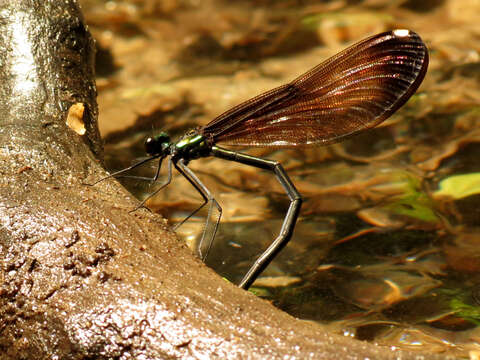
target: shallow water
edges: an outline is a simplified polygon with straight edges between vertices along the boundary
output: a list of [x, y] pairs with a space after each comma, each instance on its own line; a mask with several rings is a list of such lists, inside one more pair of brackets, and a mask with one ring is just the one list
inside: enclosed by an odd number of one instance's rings
[[[480, 292], [480, 127], [479, 2], [474, 0], [386, 1], [382, 0], [348, 1], [217, 1], [82, 1], [83, 7], [90, 27], [99, 44], [97, 64], [101, 131], [106, 141], [106, 163], [110, 170], [124, 168], [143, 155], [143, 139], [162, 129], [177, 137], [197, 125], [204, 125], [220, 113], [249, 98], [292, 79], [355, 41], [388, 29], [408, 27], [422, 36], [430, 51], [430, 68], [420, 89], [403, 108], [382, 126], [340, 144], [322, 148], [288, 149], [244, 149], [248, 154], [279, 160], [283, 165], [306, 200], [292, 240], [251, 289], [293, 315], [318, 322], [336, 332], [384, 345], [464, 356], [479, 354]], [[234, 283], [238, 281], [255, 258], [277, 234], [289, 201], [274, 178], [266, 172], [216, 159], [203, 159], [190, 163], [221, 204], [224, 211], [218, 235], [206, 263]], [[176, 223], [199, 205], [201, 199], [186, 181], [176, 174], [170, 186], [148, 202], [149, 206]], [[178, 235], [194, 245], [201, 234], [206, 214], [202, 212], [178, 229]], [[124, 183], [141, 198], [152, 192], [156, 185], [136, 181]], [[154, 174], [153, 166], [138, 170], [141, 175]]]

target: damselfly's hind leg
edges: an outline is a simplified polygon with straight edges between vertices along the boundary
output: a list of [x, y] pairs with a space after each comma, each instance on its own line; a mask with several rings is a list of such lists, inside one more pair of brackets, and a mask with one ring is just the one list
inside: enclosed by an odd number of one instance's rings
[[248, 289], [260, 274], [286, 245], [290, 240], [300, 211], [302, 200], [300, 193], [298, 192], [283, 168], [279, 162], [258, 158], [213, 146], [211, 155], [224, 159], [241, 163], [263, 169], [271, 171], [275, 176], [284, 189], [290, 200], [290, 205], [285, 216], [279, 235], [260, 256], [249, 269], [239, 284], [240, 288]]
[[[179, 227], [204, 207], [208, 202], [209, 205], [207, 217], [201, 239], [197, 248], [200, 258], [205, 261], [211, 248], [218, 228], [222, 213], [222, 209], [221, 207], [208, 189], [200, 180], [191, 169], [186, 166], [184, 160], [180, 159], [175, 164], [176, 169], [190, 182], [201, 195], [205, 201], [200, 206], [175, 227], [175, 229]], [[207, 234], [213, 209], [214, 205], [219, 213], [214, 225], [211, 236], [207, 239]]]

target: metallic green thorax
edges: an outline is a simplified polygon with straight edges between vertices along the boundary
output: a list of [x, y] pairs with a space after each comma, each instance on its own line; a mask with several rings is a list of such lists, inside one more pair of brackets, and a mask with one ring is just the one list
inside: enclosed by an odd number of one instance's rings
[[192, 130], [181, 138], [178, 142], [172, 142], [168, 134], [163, 132], [155, 136], [147, 138], [145, 142], [145, 149], [146, 153], [153, 157], [159, 157], [163, 158], [169, 155], [171, 156], [173, 161], [183, 159], [186, 164], [191, 160], [203, 157], [210, 156], [212, 147], [207, 141], [205, 137], [199, 134], [197, 130]]
[[202, 157], [209, 156], [211, 152], [211, 146], [207, 142], [205, 137], [195, 132], [186, 135], [180, 140], [177, 143], [173, 144], [170, 150], [171, 154], [175, 158], [182, 158], [188, 161], [189, 160], [196, 159]]
[[194, 147], [201, 144], [205, 139], [202, 135], [196, 134], [195, 135], [191, 135], [183, 138], [175, 144], [176, 149], [181, 149], [190, 146], [194, 146]]

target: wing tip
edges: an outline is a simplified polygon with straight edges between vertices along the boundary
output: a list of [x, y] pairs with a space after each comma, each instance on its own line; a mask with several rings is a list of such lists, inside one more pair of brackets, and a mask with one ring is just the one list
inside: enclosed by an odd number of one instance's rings
[[406, 29], [394, 29], [393, 31], [392, 29], [392, 34], [397, 37], [407, 37], [412, 35], [416, 36], [415, 35], [419, 36], [416, 33], [410, 30]]
[[415, 77], [408, 89], [397, 101], [394, 107], [394, 111], [387, 116], [389, 116], [404, 104], [416, 91], [422, 82], [426, 74], [428, 68], [429, 60], [428, 48], [419, 35], [415, 32], [411, 30], [405, 29], [395, 29], [390, 32], [392, 35], [400, 40], [403, 38], [408, 39], [407, 42], [415, 44], [418, 51], [418, 57], [415, 59], [420, 63], [417, 67], [417, 72]]

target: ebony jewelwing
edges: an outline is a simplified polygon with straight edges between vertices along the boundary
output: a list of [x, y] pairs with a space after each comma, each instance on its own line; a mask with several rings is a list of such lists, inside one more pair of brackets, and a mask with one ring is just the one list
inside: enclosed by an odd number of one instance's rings
[[[272, 171], [291, 201], [279, 235], [254, 263], [238, 285], [247, 290], [259, 275], [285, 246], [291, 238], [300, 210], [302, 198], [283, 168], [278, 162], [255, 157], [219, 147], [217, 144], [272, 147], [287, 147], [331, 144], [378, 125], [402, 106], [417, 89], [424, 77], [428, 66], [428, 50], [417, 34], [408, 30], [394, 30], [369, 37], [353, 45], [310, 70], [289, 83], [278, 87], [244, 102], [225, 112], [206, 125], [190, 131], [174, 143], [165, 132], [146, 139], [145, 148], [148, 157], [142, 161], [108, 176], [117, 176], [155, 159], [159, 159], [155, 176], [149, 180], [156, 181], [159, 177], [162, 161], [168, 157], [168, 174], [165, 182], [149, 198], [169, 184], [172, 178], [172, 165], [191, 183], [204, 199], [203, 203], [180, 224], [180, 225], [210, 202], [207, 219], [198, 251], [204, 261], [216, 234], [221, 215], [222, 209], [210, 192], [187, 165], [192, 160], [212, 156]], [[212, 210], [215, 205], [219, 214], [208, 243], [204, 244]]]

